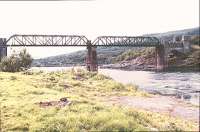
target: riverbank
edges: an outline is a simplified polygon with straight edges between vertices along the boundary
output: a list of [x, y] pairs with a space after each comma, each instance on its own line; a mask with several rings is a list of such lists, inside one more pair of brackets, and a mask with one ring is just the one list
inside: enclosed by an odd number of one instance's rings
[[34, 72], [6, 73], [0, 72], [0, 87], [1, 94], [0, 98], [1, 102], [1, 126], [3, 131], [63, 131], [67, 130], [76, 131], [96, 131], [94, 130], [109, 131], [117, 130], [126, 131], [135, 131], [166, 130], [170, 131], [177, 130], [183, 130], [187, 131], [194, 130], [198, 130], [198, 121], [185, 119], [178, 116], [171, 117], [168, 113], [158, 113], [150, 110], [146, 110], [142, 108], [124, 107], [120, 104], [116, 105], [109, 101], [114, 97], [124, 97], [145, 98], [149, 99], [155, 96], [139, 90], [135, 85], [124, 85], [113, 80], [109, 77], [99, 74], [91, 73], [81, 70], [70, 70], [72, 71], [44, 72]]
[[131, 62], [127, 62], [129, 61], [126, 62], [114, 64], [110, 64], [102, 65], [99, 67], [102, 69], [117, 69], [127, 71], [156, 71], [156, 67], [153, 65], [145, 65], [145, 66], [143, 65], [139, 65], [131, 64]]
[[161, 70], [157, 70], [156, 66], [152, 65], [148, 65], [142, 66], [130, 64], [129, 62], [125, 63], [119, 64], [121, 63], [115, 64], [108, 64], [99, 66], [99, 68], [104, 69], [119, 70], [128, 71], [151, 71], [158, 72], [156, 71], [161, 72], [200, 72], [200, 66], [174, 66], [166, 67], [165, 69]]
[[[185, 71], [178, 72], [178, 71], [163, 72], [147, 71], [131, 71], [116, 69], [99, 69], [99, 73], [110, 77], [116, 81], [126, 85], [127, 84], [134, 84], [138, 86], [140, 90], [144, 90], [146, 92], [153, 94], [158, 94], [164, 96], [170, 96], [175, 97], [184, 101], [188, 103], [192, 103], [194, 105], [199, 105], [199, 101], [200, 83], [199, 84], [200, 73], [192, 71], [191, 72]], [[35, 70], [41, 70], [45, 72], [50, 72], [70, 70], [73, 68], [71, 67], [33, 67], [30, 69]], [[84, 69], [84, 67], [75, 67], [78, 68]]]
[[163, 72], [143, 71], [128, 71], [112, 69], [100, 69], [99, 72], [114, 79], [116, 81], [124, 84], [128, 84], [132, 83], [138, 86], [139, 88], [140, 89], [152, 94], [156, 94], [164, 96], [171, 96], [189, 103], [191, 103], [195, 105], [199, 105], [199, 104], [200, 82], [199, 84], [200, 73], [196, 72]]
[[[102, 64], [101, 68], [118, 69], [130, 71], [136, 70], [145, 71], [156, 71], [156, 65], [155, 48], [145, 48], [147, 49], [135, 50], [128, 50], [120, 55], [113, 59], [113, 64], [103, 65]], [[163, 70], [168, 71], [184, 71], [188, 72], [192, 71], [196, 71], [200, 72], [200, 46], [191, 44], [190, 46], [190, 50], [186, 52], [185, 52], [178, 50], [174, 50], [166, 51], [166, 68]]]

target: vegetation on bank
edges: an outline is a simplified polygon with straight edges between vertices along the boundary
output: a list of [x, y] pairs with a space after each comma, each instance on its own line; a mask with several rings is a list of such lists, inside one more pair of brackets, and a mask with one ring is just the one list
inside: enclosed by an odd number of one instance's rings
[[[195, 68], [200, 68], [200, 48], [198, 49], [192, 48], [190, 52], [186, 53], [182, 53], [177, 51], [173, 51], [173, 53], [172, 57], [168, 58], [168, 65], [171, 67], [182, 68], [180, 67], [185, 68], [183, 67], [188, 68], [186, 67], [190, 68], [189, 67], [193, 68], [197, 67]], [[198, 45], [197, 47], [199, 47]]]
[[185, 53], [180, 52], [176, 51], [172, 51], [169, 57], [168, 58], [168, 64], [170, 67], [181, 68], [194, 68], [192, 69], [196, 68], [199, 72], [200, 68], [200, 36], [193, 36], [190, 43], [191, 43], [190, 46], [190, 51]]
[[[87, 50], [84, 50], [75, 52], [72, 53], [55, 56], [40, 59], [36, 59], [34, 60], [32, 65], [35, 66], [68, 66], [77, 65], [81, 65], [85, 64], [86, 54], [87, 56]], [[110, 64], [113, 58], [114, 58], [122, 53], [127, 50], [131, 48], [129, 47], [97, 47], [97, 52], [98, 64]]]
[[124, 52], [115, 58], [113, 60], [114, 64], [115, 63], [123, 61], [128, 61], [134, 59], [138, 57], [143, 57], [147, 59], [151, 57], [155, 57], [155, 48], [144, 48], [136, 50], [130, 49]]
[[[142, 96], [149, 97], [154, 96], [138, 90], [136, 86], [132, 85], [124, 85], [115, 81], [110, 78], [103, 75], [78, 69], [78, 70], [65, 71], [46, 73], [41, 71], [35, 72], [28, 71], [16, 73], [10, 73], [0, 72], [0, 85], [1, 119], [1, 123], [2, 131], [55, 131], [53, 132], [62, 131], [97, 131], [137, 131], [160, 130], [171, 131], [175, 130], [179, 131], [184, 130], [186, 131], [198, 129], [198, 124], [181, 119], [170, 117], [166, 115], [125, 107], [121, 107], [117, 105], [113, 105], [108, 102], [109, 98], [115, 96]], [[54, 106], [40, 107], [40, 102], [56, 101], [64, 97], [66, 97], [71, 103], [63, 107]]]
[[[166, 62], [167, 62], [169, 70], [171, 68], [175, 68], [175, 69], [179, 68], [183, 68], [190, 69], [188, 68], [200, 70], [200, 44], [199, 46], [200, 38], [199, 36], [195, 36], [191, 38], [190, 51], [184, 53], [181, 51], [175, 50], [171, 50], [168, 54]], [[144, 49], [135, 50], [131, 49], [129, 50], [124, 52], [115, 58], [113, 60], [114, 63], [129, 63], [133, 65], [141, 65], [145, 66], [150, 65], [155, 65], [156, 60], [155, 59], [155, 48], [146, 48]], [[127, 68], [129, 67], [124, 67]]]
[[0, 71], [9, 72], [17, 72], [25, 70], [29, 68], [30, 68], [32, 61], [33, 60], [31, 56], [26, 50], [25, 48], [24, 50], [23, 50], [18, 54], [12, 54], [12, 55], [8, 57], [4, 57], [0, 62]]
[[191, 42], [189, 42], [195, 45], [200, 45], [200, 38], [199, 34], [195, 36], [194, 35], [191, 39]]

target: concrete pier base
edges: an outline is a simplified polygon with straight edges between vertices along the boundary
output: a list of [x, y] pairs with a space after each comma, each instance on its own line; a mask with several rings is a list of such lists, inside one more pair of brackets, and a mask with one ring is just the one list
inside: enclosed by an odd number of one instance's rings
[[88, 42], [87, 50], [88, 52], [87, 51], [86, 62], [86, 66], [88, 71], [98, 71], [97, 56], [96, 49], [97, 48], [93, 46], [92, 47], [91, 42]]
[[0, 38], [0, 62], [2, 58], [7, 56], [7, 51], [6, 42], [6, 38]]
[[183, 53], [187, 53], [191, 51], [190, 43], [188, 42], [183, 42]]
[[167, 65], [166, 64], [165, 50], [163, 45], [159, 45], [161, 46], [157, 46], [156, 49], [156, 67], [158, 71], [161, 71], [165, 69]]

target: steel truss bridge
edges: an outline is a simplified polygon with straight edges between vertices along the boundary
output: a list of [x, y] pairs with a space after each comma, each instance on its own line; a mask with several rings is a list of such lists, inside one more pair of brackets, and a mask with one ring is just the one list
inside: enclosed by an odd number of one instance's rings
[[7, 39], [5, 38], [0, 38], [0, 61], [2, 57], [7, 56], [7, 47], [20, 47], [18, 46], [29, 47], [50, 46], [58, 47], [67, 46], [83, 46], [87, 47], [88, 52], [87, 54], [86, 61], [87, 69], [90, 71], [97, 71], [98, 67], [97, 62], [97, 58], [96, 47], [103, 46], [116, 46], [120, 47], [121, 46], [142, 47], [155, 47], [156, 49], [156, 64], [159, 70], [166, 66], [165, 65], [165, 48], [168, 48], [183, 47], [183, 43], [163, 43], [162, 41], [155, 37], [151, 37], [137, 36], [136, 37], [130, 36], [102, 36], [98, 37], [92, 42], [85, 37], [86, 36], [76, 35], [14, 35]]
[[42, 46], [86, 46], [90, 45], [95, 46], [122, 46], [141, 47], [155, 47], [161, 45], [165, 45], [165, 47], [172, 47], [170, 48], [179, 47], [183, 47], [181, 43], [168, 43], [160, 41], [159, 39], [155, 37], [151, 37], [135, 36], [136, 37], [130, 36], [100, 36], [98, 37], [92, 42], [82, 35], [14, 35], [12, 36], [6, 40], [7, 39], [0, 40], [0, 47], [10, 47], [8, 46], [15, 47], [24, 46], [28, 47], [31, 46], [35, 47]]
[[101, 37], [97, 37], [93, 42], [92, 45], [99, 46], [127, 46], [142, 47], [140, 46], [145, 47], [154, 47], [160, 45], [160, 40], [155, 37], [143, 37], [139, 36], [135, 37], [129, 36], [99, 36]]
[[35, 46], [33, 47], [42, 46], [86, 46], [88, 41], [88, 40], [85, 36], [73, 35], [13, 35], [7, 40], [6, 41], [6, 46]]

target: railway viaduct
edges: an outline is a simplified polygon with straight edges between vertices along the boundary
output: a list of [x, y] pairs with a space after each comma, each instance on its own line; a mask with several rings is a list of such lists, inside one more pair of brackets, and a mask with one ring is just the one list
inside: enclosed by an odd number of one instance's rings
[[9, 38], [0, 38], [0, 59], [6, 56], [7, 56], [7, 48], [10, 47], [45, 47], [50, 46], [55, 47], [74, 46], [74, 47], [78, 46], [82, 46], [86, 47], [88, 52], [87, 51], [86, 62], [87, 70], [92, 71], [97, 71], [98, 69], [98, 63], [96, 49], [98, 47], [104, 46], [105, 47], [116, 46], [121, 47], [125, 46], [134, 47], [155, 47], [156, 51], [156, 64], [155, 64], [158, 70], [162, 70], [166, 68], [167, 66], [165, 53], [166, 49], [179, 47], [184, 48], [184, 43], [168, 42], [166, 42], [162, 41], [155, 37], [133, 36], [101, 36], [97, 37], [94, 41], [88, 40], [85, 36], [77, 35], [13, 35]]

